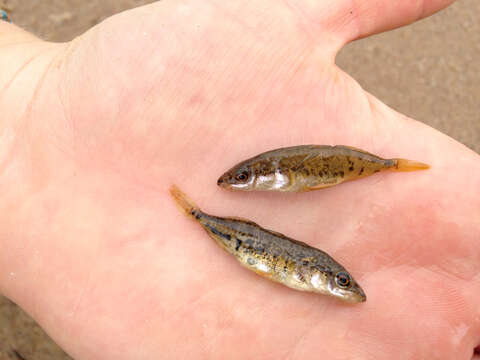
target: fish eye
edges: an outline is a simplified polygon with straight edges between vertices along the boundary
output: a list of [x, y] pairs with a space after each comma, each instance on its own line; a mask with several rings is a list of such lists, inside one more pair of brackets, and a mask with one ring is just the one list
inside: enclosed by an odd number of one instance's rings
[[335, 280], [336, 284], [342, 288], [349, 288], [351, 285], [351, 278], [349, 274], [345, 272], [338, 272], [335, 277]]
[[236, 174], [234, 179], [240, 182], [246, 182], [248, 180], [249, 176], [249, 175], [248, 171], [243, 171], [241, 172]]

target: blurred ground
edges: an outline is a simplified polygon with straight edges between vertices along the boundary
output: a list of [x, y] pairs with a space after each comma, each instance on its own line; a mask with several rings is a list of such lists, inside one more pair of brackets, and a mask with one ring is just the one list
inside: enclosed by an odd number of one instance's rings
[[358, 41], [347, 46], [339, 55], [337, 61], [338, 65], [354, 77], [367, 90], [398, 111], [427, 124], [447, 134], [480, 153], [480, 0], [464, 0], [429, 18], [400, 29]]
[[[464, 0], [458, 2], [445, 11], [411, 26], [349, 44], [339, 55], [336, 63], [360, 82], [363, 87], [400, 112], [426, 123], [453, 137], [480, 153], [480, 2], [476, 0]], [[112, 14], [129, 8], [152, 2], [147, 0], [0, 0], [0, 7], [8, 10], [15, 23], [45, 39], [56, 41], [68, 41]], [[55, 346], [35, 323], [14, 304], [0, 296], [0, 359], [52, 360], [69, 359], [59, 348]]]

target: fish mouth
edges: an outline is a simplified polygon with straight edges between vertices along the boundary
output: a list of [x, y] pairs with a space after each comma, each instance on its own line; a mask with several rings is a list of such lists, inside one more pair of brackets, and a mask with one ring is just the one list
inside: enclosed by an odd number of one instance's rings
[[330, 294], [339, 298], [344, 301], [348, 303], [359, 303], [366, 302], [367, 298], [364, 291], [356, 284], [347, 290], [345, 290], [337, 288], [329, 289]]
[[245, 191], [250, 190], [249, 184], [240, 184], [234, 183], [230, 176], [223, 176], [225, 177], [220, 177], [217, 181], [217, 185], [222, 188], [231, 191]]
[[356, 294], [350, 294], [347, 296], [338, 296], [339, 298], [345, 302], [350, 303], [361, 303], [366, 302], [366, 295], [364, 294], [354, 293]]
[[347, 301], [347, 302], [356, 303], [366, 302], [367, 298], [362, 288], [357, 287], [355, 290], [355, 292], [350, 293], [349, 296], [347, 296], [343, 299]]
[[356, 298], [356, 302], [366, 302], [367, 298], [365, 294], [362, 292], [361, 294], [357, 294]]
[[228, 179], [228, 175], [222, 175], [217, 181], [217, 185], [223, 188], [228, 189], [230, 188], [230, 185]]

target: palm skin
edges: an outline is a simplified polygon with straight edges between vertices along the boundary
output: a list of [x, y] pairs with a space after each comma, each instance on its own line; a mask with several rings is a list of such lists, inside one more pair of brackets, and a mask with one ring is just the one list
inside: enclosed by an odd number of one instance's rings
[[[0, 268], [3, 274], [0, 290], [30, 312], [61, 346], [77, 359], [305, 359], [470, 359], [480, 337], [480, 251], [477, 243], [480, 235], [480, 160], [477, 154], [435, 130], [395, 113], [363, 90], [334, 64], [334, 55], [346, 41], [407, 22], [446, 6], [446, 1], [424, 1], [423, 12], [411, 8], [387, 10], [372, 21], [364, 14], [350, 14], [350, 4], [368, 3], [345, 1], [332, 5], [303, 2], [164, 2], [116, 15], [69, 44], [48, 44], [37, 41], [24, 45], [19, 68], [10, 65], [11, 75], [0, 78], [2, 106], [10, 116], [3, 131], [5, 142], [0, 165], [0, 186], [3, 193]], [[327, 251], [353, 274], [367, 294], [367, 303], [352, 305], [324, 296], [294, 291], [265, 280], [239, 266], [216, 245], [197, 224], [181, 214], [167, 192], [174, 182], [209, 213], [224, 216], [241, 216]], [[304, 194], [230, 193], [215, 186], [217, 177], [237, 162], [267, 149], [308, 143], [352, 145], [385, 157], [402, 157], [430, 163], [431, 170], [413, 173], [384, 173], [332, 188]], [[31, 85], [19, 96], [18, 84], [26, 77]], [[9, 47], [12, 56], [20, 50]]]

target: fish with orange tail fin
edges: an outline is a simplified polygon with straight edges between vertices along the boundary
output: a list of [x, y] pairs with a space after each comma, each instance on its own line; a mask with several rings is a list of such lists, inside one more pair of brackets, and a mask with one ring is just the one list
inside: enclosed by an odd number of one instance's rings
[[335, 146], [319, 145], [302, 145], [291, 147], [281, 148], [263, 153], [238, 164], [226, 172], [218, 179], [217, 184], [221, 187], [232, 190], [299, 192], [315, 190], [340, 184], [345, 181], [349, 181], [366, 177], [378, 172], [387, 170], [398, 171], [412, 171], [428, 169], [429, 165], [419, 162], [403, 159], [385, 159], [362, 150], [352, 147], [339, 145]]
[[347, 302], [357, 303], [366, 301], [366, 296], [363, 290], [346, 269], [326, 253], [305, 243], [295, 240], [276, 232], [265, 229], [251, 221], [232, 217], [220, 217], [209, 215], [198, 208], [175, 184], [170, 190], [171, 195], [184, 213], [198, 222], [215, 242], [232, 255], [245, 267], [262, 276], [291, 288], [298, 290], [324, 294], [333, 296]]

